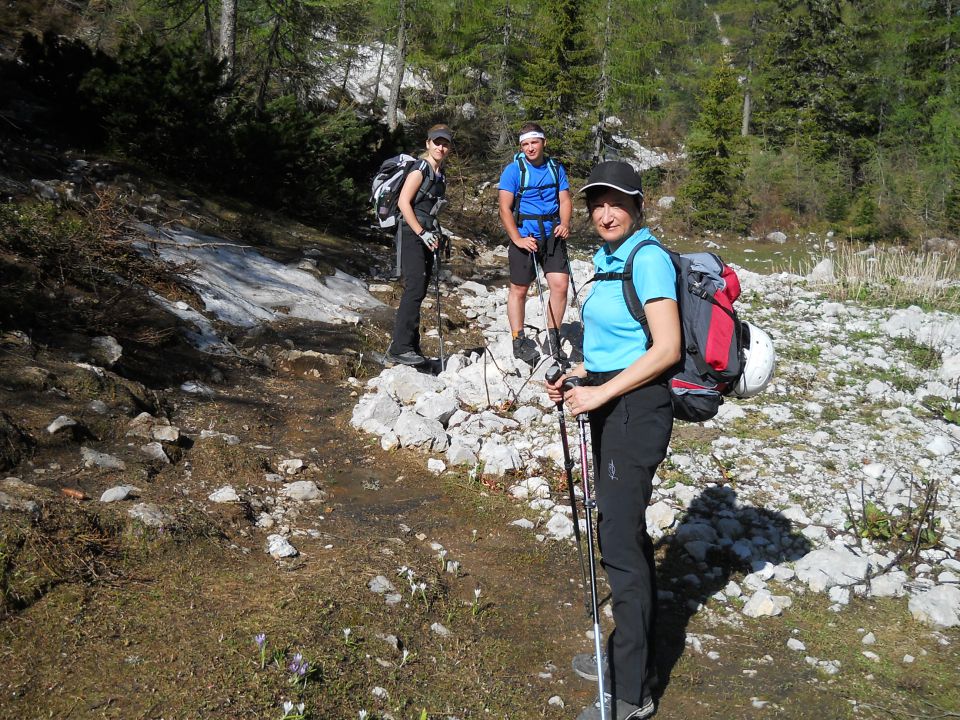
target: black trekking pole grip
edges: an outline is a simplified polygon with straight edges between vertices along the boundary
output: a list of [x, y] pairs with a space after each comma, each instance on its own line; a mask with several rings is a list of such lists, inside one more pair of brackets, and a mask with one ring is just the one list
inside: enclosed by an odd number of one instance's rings
[[583, 386], [583, 379], [577, 376], [569, 376], [563, 383], [561, 387], [562, 391], [566, 392], [575, 387]]
[[563, 374], [563, 369], [559, 365], [555, 364], [546, 370], [545, 375], [545, 379], [551, 384], [555, 383]]

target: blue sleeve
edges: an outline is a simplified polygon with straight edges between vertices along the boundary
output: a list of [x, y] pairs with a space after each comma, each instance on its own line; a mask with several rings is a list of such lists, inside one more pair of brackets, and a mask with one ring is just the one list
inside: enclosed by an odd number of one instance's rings
[[558, 163], [558, 191], [570, 190], [569, 182], [567, 176], [565, 169], [562, 165]]
[[516, 162], [512, 162], [505, 167], [500, 177], [498, 189], [508, 191], [516, 195], [520, 185], [519, 170]]
[[663, 298], [677, 300], [676, 271], [671, 258], [661, 249], [654, 246], [648, 246], [641, 249], [635, 258], [633, 270], [633, 278], [637, 293], [642, 305], [653, 299]]

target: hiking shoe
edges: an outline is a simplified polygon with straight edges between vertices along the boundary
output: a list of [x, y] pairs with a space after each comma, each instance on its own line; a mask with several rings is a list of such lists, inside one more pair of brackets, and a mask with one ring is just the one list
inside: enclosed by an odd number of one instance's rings
[[559, 330], [555, 328], [549, 328], [547, 332], [548, 334], [543, 350], [546, 353], [550, 353], [552, 348], [553, 355], [558, 362], [562, 362], [566, 360], [566, 356], [563, 352], [561, 342]]
[[416, 366], [425, 363], [425, 358], [421, 355], [411, 350], [403, 353], [397, 354], [388, 351], [385, 357], [388, 362], [395, 364], [399, 364], [411, 366]]
[[[608, 720], [644, 720], [653, 716], [656, 712], [656, 705], [653, 698], [646, 700], [641, 707], [619, 699], [613, 702], [610, 694], [604, 692], [605, 714]], [[588, 706], [577, 716], [577, 720], [600, 720], [601, 716], [599, 700]]]
[[[574, 656], [571, 665], [575, 674], [584, 679], [593, 682], [598, 682], [596, 656], [591, 653], [579, 653]], [[602, 663], [605, 680], [608, 676], [608, 670], [606, 658], [605, 656]]]
[[540, 356], [536, 346], [536, 342], [521, 335], [513, 339], [513, 351], [514, 357], [530, 365], [535, 364]]

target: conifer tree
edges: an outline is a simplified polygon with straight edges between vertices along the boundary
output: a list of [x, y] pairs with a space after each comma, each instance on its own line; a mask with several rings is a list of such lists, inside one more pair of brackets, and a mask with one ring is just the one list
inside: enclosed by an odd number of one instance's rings
[[544, 2], [536, 19], [537, 27], [521, 84], [524, 109], [528, 118], [539, 121], [550, 137], [553, 151], [563, 153], [574, 150], [580, 153], [589, 153], [588, 145], [589, 127], [583, 126], [596, 116], [597, 67], [594, 61], [594, 49], [585, 30], [581, 4], [575, 0], [549, 0]]
[[691, 224], [699, 228], [721, 230], [743, 230], [746, 224], [742, 208], [742, 183], [744, 159], [740, 134], [740, 97], [736, 78], [732, 69], [725, 60], [716, 67], [713, 77], [706, 85], [700, 112], [687, 142], [689, 174], [679, 193], [681, 204], [686, 207]]

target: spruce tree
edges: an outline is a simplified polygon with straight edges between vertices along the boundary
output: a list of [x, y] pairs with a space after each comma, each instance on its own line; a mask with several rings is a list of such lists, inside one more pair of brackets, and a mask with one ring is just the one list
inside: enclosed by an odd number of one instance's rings
[[597, 105], [597, 66], [591, 40], [586, 31], [580, 3], [575, 0], [550, 0], [543, 3], [537, 19], [537, 30], [533, 36], [534, 46], [529, 48], [530, 58], [525, 65], [525, 76], [521, 78], [522, 102], [527, 119], [539, 121], [549, 135], [552, 152], [568, 156], [568, 160], [587, 159], [590, 153], [589, 124], [595, 117]]
[[688, 138], [687, 147], [689, 174], [679, 193], [681, 205], [686, 207], [689, 220], [694, 227], [705, 229], [742, 231], [746, 226], [746, 218], [742, 208], [742, 184], [744, 161], [740, 131], [740, 93], [733, 70], [724, 59], [717, 67], [712, 78], [706, 85], [700, 112]]

